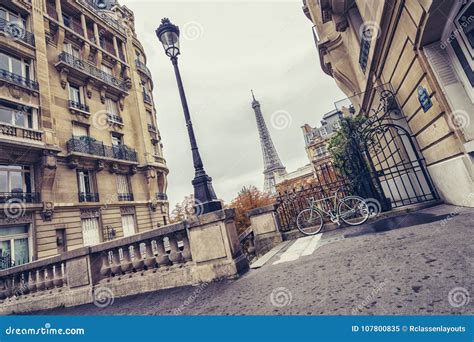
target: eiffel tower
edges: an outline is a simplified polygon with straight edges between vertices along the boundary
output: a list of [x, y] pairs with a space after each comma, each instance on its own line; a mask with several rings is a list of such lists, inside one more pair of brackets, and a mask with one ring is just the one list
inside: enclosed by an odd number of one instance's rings
[[252, 107], [255, 113], [264, 162], [264, 192], [271, 193], [276, 193], [275, 183], [275, 175], [287, 175], [286, 169], [283, 165], [278, 155], [269, 133], [260, 108], [260, 103], [256, 100], [252, 89], [252, 98], [253, 96]]

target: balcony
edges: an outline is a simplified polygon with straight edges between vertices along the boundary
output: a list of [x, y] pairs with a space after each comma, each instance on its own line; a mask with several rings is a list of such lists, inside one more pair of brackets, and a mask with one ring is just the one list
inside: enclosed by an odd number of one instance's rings
[[118, 201], [134, 201], [134, 197], [132, 193], [119, 193], [118, 196]]
[[124, 125], [122, 117], [119, 116], [114, 114], [107, 113], [107, 120], [109, 124], [113, 125], [117, 125], [121, 127]]
[[0, 123], [0, 136], [3, 135], [20, 138], [37, 141], [42, 141], [42, 132], [37, 130], [27, 128], [23, 127], [8, 125], [10, 124]]
[[82, 192], [80, 193], [79, 194], [79, 202], [99, 202], [99, 194], [97, 193], [86, 193]]
[[0, 192], [0, 204], [3, 204], [11, 202], [18, 203], [18, 202], [25, 203], [40, 203], [40, 194], [38, 193], [15, 192], [14, 192]]
[[142, 94], [143, 92], [143, 96], [144, 102], [151, 104], [152, 104], [151, 96], [147, 93], [143, 91]]
[[108, 90], [117, 92], [121, 95], [128, 93], [128, 86], [126, 82], [118, 79], [101, 70], [95, 66], [90, 63], [79, 58], [77, 58], [66, 52], [59, 53], [59, 60], [56, 66], [59, 69], [68, 69], [68, 72], [72, 73], [75, 72], [85, 80], [91, 77], [97, 81], [107, 86], [108, 86]]
[[148, 130], [152, 132], [155, 132], [156, 134], [157, 130], [156, 126], [152, 125], [154, 124], [148, 124]]
[[37, 82], [32, 80], [10, 72], [6, 70], [2, 69], [0, 69], [0, 80], [25, 88], [29, 90], [36, 91], [36, 93], [39, 89], [39, 86]]
[[89, 137], [72, 137], [67, 143], [67, 147], [68, 153], [82, 153], [100, 157], [122, 160], [128, 161], [137, 162], [137, 154], [135, 150], [125, 145], [108, 146], [103, 144], [103, 142], [94, 139]]
[[68, 107], [70, 111], [74, 114], [81, 114], [87, 117], [91, 114], [90, 113], [89, 106], [72, 100], [68, 100]]
[[147, 66], [141, 61], [137, 59], [135, 61], [137, 69], [138, 70], [150, 78], [151, 78], [151, 72]]
[[156, 193], [156, 199], [158, 200], [167, 201], [168, 199], [168, 197], [166, 193], [165, 193], [160, 192]]
[[12, 38], [14, 40], [20, 40], [29, 45], [35, 47], [35, 39], [34, 34], [26, 30], [23, 25], [13, 21], [9, 21], [0, 18], [0, 32], [1, 32], [8, 37]]

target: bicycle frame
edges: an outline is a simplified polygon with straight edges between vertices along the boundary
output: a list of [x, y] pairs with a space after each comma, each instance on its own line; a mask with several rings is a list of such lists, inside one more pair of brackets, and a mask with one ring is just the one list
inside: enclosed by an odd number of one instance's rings
[[[340, 225], [339, 214], [338, 216], [337, 208], [338, 204], [342, 201], [338, 198], [338, 194], [339, 190], [338, 190], [333, 194], [335, 195], [316, 200], [313, 198], [308, 199], [309, 204], [309, 208], [314, 210], [329, 217], [332, 222], [337, 224]], [[334, 208], [333, 210], [329, 210], [327, 211], [322, 208], [323, 206], [320, 207], [316, 204], [321, 203], [328, 204], [331, 199], [333, 200], [332, 207]], [[330, 207], [331, 203], [327, 206]]]

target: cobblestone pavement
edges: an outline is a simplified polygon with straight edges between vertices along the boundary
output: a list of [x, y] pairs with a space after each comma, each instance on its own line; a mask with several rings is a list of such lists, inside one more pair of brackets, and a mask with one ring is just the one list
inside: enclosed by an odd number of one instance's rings
[[474, 210], [442, 205], [389, 219], [382, 219], [366, 225], [336, 230], [323, 234], [312, 254], [299, 256], [296, 260], [277, 263], [292, 244], [283, 249], [261, 268], [250, 271], [238, 279], [160, 291], [117, 299], [107, 308], [97, 308], [93, 304], [70, 308], [58, 309], [40, 314], [77, 315], [204, 315], [308, 315], [331, 314], [390, 315], [394, 314], [415, 315], [454, 314], [474, 314], [474, 289], [473, 285], [474, 249], [473, 239], [474, 219]]

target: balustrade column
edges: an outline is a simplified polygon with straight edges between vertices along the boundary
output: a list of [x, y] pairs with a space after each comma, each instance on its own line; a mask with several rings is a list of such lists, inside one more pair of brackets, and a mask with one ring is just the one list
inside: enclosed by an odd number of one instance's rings
[[133, 246], [127, 246], [120, 249], [122, 249], [123, 259], [121, 263], [121, 269], [123, 273], [126, 273], [132, 270], [132, 267], [133, 263], [130, 251], [130, 248], [133, 247], [133, 251], [135, 256], [135, 247]]
[[133, 260], [133, 266], [136, 271], [142, 270], [144, 267], [144, 262], [141, 253], [140, 248], [140, 244], [139, 242], [133, 244], [134, 255]]
[[147, 269], [153, 268], [156, 264], [156, 262], [153, 250], [152, 241], [150, 240], [146, 241], [145, 242], [146, 255], [145, 257], [144, 264]]
[[169, 240], [171, 252], [169, 255], [169, 258], [173, 264], [177, 264], [181, 262], [182, 262], [183, 257], [178, 247], [178, 241], [177, 234], [172, 234], [169, 236]]
[[161, 267], [162, 266], [170, 265], [171, 263], [167, 253], [166, 252], [164, 246], [164, 242], [163, 237], [159, 237], [156, 241], [157, 253], [156, 260], [157, 264]]
[[120, 274], [121, 272], [121, 263], [120, 259], [119, 250], [117, 249], [109, 251], [112, 253], [111, 262], [111, 270], [114, 275]]

